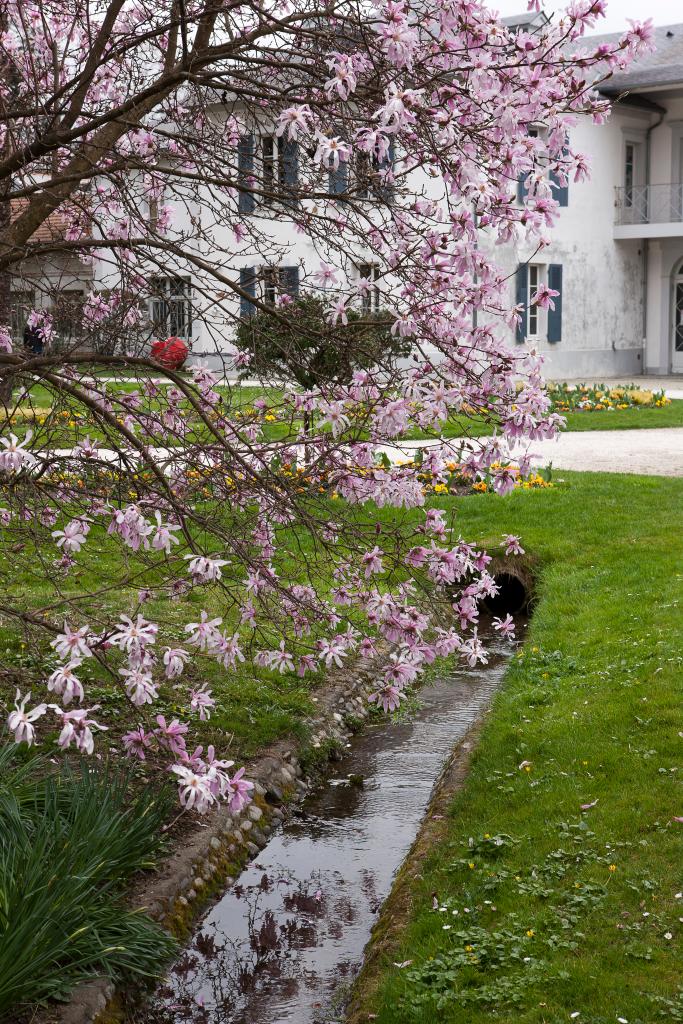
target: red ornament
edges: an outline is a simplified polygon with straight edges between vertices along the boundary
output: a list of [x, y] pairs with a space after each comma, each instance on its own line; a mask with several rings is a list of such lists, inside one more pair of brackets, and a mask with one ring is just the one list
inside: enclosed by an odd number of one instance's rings
[[173, 336], [165, 340], [158, 340], [153, 342], [151, 346], [151, 354], [154, 359], [163, 366], [168, 368], [177, 370], [181, 368], [185, 362], [189, 353], [189, 345], [179, 337]]

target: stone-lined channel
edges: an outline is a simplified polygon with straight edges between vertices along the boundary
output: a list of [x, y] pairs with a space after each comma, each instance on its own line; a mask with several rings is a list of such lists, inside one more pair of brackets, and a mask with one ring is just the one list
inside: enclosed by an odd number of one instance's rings
[[324, 1024], [341, 1019], [339, 1008], [362, 963], [364, 949], [381, 904], [390, 891], [392, 881], [417, 833], [435, 782], [452, 750], [487, 708], [501, 680], [511, 648], [509, 644], [491, 640], [488, 666], [459, 668], [424, 685], [419, 692], [419, 708], [402, 722], [382, 719], [354, 738], [326, 781], [308, 795], [199, 924], [190, 942], [149, 1005], [134, 1014], [134, 1021], [145, 1024]]

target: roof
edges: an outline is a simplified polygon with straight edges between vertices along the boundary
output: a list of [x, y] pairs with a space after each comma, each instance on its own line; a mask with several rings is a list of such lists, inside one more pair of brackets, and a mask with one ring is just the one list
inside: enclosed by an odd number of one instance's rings
[[[645, 54], [630, 64], [624, 72], [616, 73], [600, 87], [600, 91], [608, 95], [618, 94], [626, 90], [651, 88], [672, 85], [683, 84], [683, 24], [674, 24], [655, 28], [655, 50]], [[589, 44], [591, 48], [602, 43], [615, 43], [623, 33], [612, 33], [604, 35], [584, 37], [584, 43]]]
[[[71, 222], [67, 211], [62, 207], [51, 214], [43, 221], [32, 235], [30, 240], [36, 242], [52, 242], [64, 239]], [[29, 202], [27, 198], [11, 199], [10, 205], [11, 211], [11, 222], [16, 221], [26, 208]]]
[[541, 24], [547, 23], [549, 19], [543, 12], [530, 11], [511, 16], [507, 16], [499, 19], [502, 24], [509, 28], [526, 28], [537, 27]]

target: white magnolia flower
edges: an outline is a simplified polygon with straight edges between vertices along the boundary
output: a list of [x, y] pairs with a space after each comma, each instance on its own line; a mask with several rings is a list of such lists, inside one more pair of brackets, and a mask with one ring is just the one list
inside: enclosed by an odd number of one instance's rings
[[7, 720], [8, 728], [14, 732], [15, 743], [25, 742], [30, 746], [35, 741], [35, 729], [32, 723], [46, 713], [47, 705], [43, 702], [27, 712], [26, 705], [32, 695], [29, 691], [22, 700], [20, 690], [16, 689], [15, 710], [10, 713]]

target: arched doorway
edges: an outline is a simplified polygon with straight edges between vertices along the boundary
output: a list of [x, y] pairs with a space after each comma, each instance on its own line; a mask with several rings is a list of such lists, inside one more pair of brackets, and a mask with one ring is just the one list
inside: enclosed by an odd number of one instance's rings
[[672, 345], [671, 368], [673, 373], [683, 373], [683, 262], [678, 265], [674, 273], [672, 284]]

